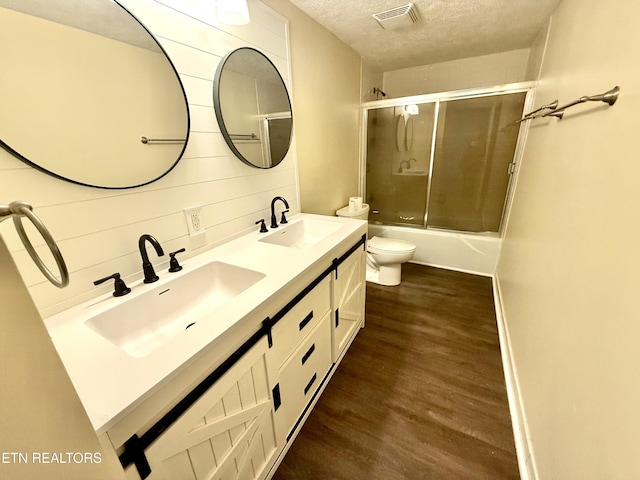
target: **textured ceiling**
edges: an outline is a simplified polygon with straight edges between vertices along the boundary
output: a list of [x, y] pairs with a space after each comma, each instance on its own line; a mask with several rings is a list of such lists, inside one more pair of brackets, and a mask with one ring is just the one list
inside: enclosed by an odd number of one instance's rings
[[530, 47], [543, 26], [562, 0], [414, 0], [419, 16], [418, 22], [403, 30], [384, 30], [371, 15], [411, 2], [400, 0], [289, 0], [359, 53], [368, 65], [386, 71]]

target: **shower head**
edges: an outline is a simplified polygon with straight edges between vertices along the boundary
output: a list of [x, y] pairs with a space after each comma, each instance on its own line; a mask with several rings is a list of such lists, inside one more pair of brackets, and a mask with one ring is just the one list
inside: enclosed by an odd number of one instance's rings
[[386, 93], [384, 92], [380, 89], [376, 87], [373, 88], [373, 93], [377, 95], [378, 94], [380, 94], [384, 97], [386, 97]]

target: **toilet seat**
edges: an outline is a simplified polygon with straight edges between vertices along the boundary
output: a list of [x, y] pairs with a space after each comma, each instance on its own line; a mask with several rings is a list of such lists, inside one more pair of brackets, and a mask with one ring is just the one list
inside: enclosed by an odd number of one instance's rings
[[398, 254], [411, 253], [415, 251], [416, 247], [414, 244], [403, 240], [397, 239], [386, 238], [375, 236], [367, 241], [367, 251], [376, 254]]

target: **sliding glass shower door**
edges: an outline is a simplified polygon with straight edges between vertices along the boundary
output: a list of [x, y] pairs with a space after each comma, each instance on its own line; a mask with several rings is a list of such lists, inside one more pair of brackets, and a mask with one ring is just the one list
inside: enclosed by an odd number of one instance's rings
[[400, 106], [370, 110], [368, 117], [367, 143], [366, 181], [367, 201], [370, 206], [370, 220], [382, 223], [424, 226], [429, 172], [431, 160], [432, 140], [435, 118], [435, 103], [427, 103], [410, 107]]
[[499, 230], [510, 178], [510, 165], [513, 161], [519, 130], [514, 122], [522, 116], [526, 93], [519, 93], [441, 102], [439, 114], [429, 200], [429, 214], [427, 218], [427, 226], [471, 232], [495, 232]]
[[445, 99], [417, 105], [404, 105], [370, 109], [367, 119], [366, 198], [371, 207], [370, 220], [377, 223], [472, 232], [498, 232], [500, 228], [519, 131], [519, 124], [515, 123], [522, 115], [527, 91], [456, 99]]

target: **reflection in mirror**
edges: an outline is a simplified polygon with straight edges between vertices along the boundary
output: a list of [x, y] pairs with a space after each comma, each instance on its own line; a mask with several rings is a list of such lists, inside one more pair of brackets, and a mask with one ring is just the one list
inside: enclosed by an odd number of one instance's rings
[[[184, 151], [189, 129], [188, 109], [184, 90], [176, 71], [160, 46], [145, 28], [124, 8], [112, 0], [86, 1], [52, 0], [0, 0], [0, 64], [4, 65], [0, 79], [0, 146], [35, 168], [67, 181], [103, 188], [128, 188], [149, 183], [163, 176], [175, 166]], [[142, 143], [142, 138], [172, 141]]]
[[221, 131], [228, 145], [237, 157], [248, 165], [259, 168], [270, 168], [279, 164], [284, 158], [289, 149], [292, 132], [292, 114], [290, 100], [284, 82], [273, 63], [264, 55], [255, 49], [244, 47], [230, 52], [219, 64], [214, 81], [214, 106]]

